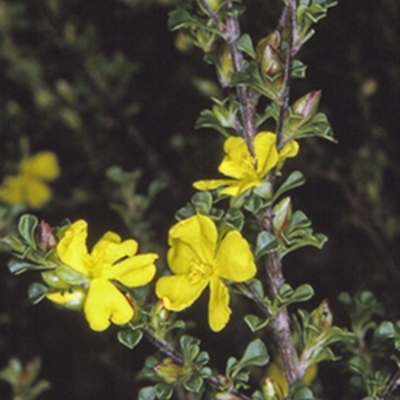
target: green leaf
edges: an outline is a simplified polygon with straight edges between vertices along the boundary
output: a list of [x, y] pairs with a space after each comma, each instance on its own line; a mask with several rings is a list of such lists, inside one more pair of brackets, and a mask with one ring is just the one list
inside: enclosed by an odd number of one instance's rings
[[305, 214], [305, 213], [300, 210], [296, 210], [293, 214], [288, 228], [288, 232], [289, 232], [295, 229], [301, 229], [309, 227], [311, 225], [311, 221], [309, 219]]
[[199, 393], [202, 387], [203, 387], [204, 381], [202, 377], [198, 374], [195, 374], [191, 376], [188, 381], [187, 381], [183, 384], [184, 388], [188, 390], [189, 392], [198, 393]]
[[263, 231], [259, 233], [257, 237], [255, 251], [254, 250], [256, 260], [258, 260], [260, 257], [264, 255], [272, 252], [278, 250], [279, 244], [275, 236], [268, 232], [264, 231]]
[[231, 228], [235, 229], [239, 231], [243, 228], [244, 222], [244, 216], [242, 212], [239, 209], [235, 208], [229, 208], [224, 217], [224, 222]]
[[221, 133], [224, 137], [229, 137], [229, 130], [223, 126], [222, 125], [221, 123], [211, 110], [203, 110], [200, 114], [200, 115], [196, 121], [195, 125], [195, 129], [206, 128], [210, 128], [215, 130]]
[[28, 270], [39, 270], [48, 269], [48, 267], [46, 266], [34, 264], [34, 263], [27, 261], [14, 258], [11, 258], [8, 262], [7, 266], [10, 272], [16, 275], [20, 274]]
[[251, 398], [254, 400], [265, 400], [265, 398], [261, 392], [257, 390], [253, 393]]
[[396, 332], [393, 323], [389, 321], [383, 321], [379, 327], [378, 331], [380, 336], [387, 338], [392, 338], [394, 337]]
[[186, 219], [196, 214], [196, 210], [194, 208], [192, 204], [188, 203], [187, 205], [179, 209], [175, 214], [175, 219], [179, 221]]
[[211, 209], [213, 199], [211, 193], [207, 191], [202, 191], [194, 194], [191, 199], [191, 203], [192, 203], [194, 208], [199, 212], [204, 215], [208, 215]]
[[300, 61], [298, 60], [294, 60], [293, 64], [292, 75], [293, 78], [297, 78], [301, 79], [305, 77], [307, 68], [307, 66]]
[[261, 197], [252, 193], [251, 195], [247, 197], [244, 206], [245, 209], [254, 215], [256, 214], [262, 209], [266, 206], [262, 198]]
[[30, 300], [33, 304], [36, 304], [43, 300], [47, 294], [47, 293], [51, 292], [51, 289], [40, 283], [35, 282], [35, 283], [30, 284], [29, 288], [28, 289], [28, 296]]
[[314, 400], [315, 398], [312, 392], [309, 388], [305, 386], [304, 382], [300, 380], [297, 380], [289, 389], [289, 393], [287, 397], [287, 399], [294, 400]]
[[269, 356], [265, 344], [261, 340], [257, 338], [248, 345], [242, 358], [239, 362], [241, 368], [248, 366], [263, 366], [267, 364], [269, 360]]
[[152, 386], [148, 387], [147, 387], [140, 389], [139, 394], [138, 400], [154, 400], [156, 399], [156, 395], [155, 388]]
[[368, 365], [364, 358], [360, 356], [355, 356], [350, 360], [348, 364], [350, 368], [351, 369], [356, 372], [362, 375], [364, 374], [368, 374]]
[[38, 219], [34, 216], [29, 214], [25, 214], [20, 217], [18, 225], [18, 230], [21, 235], [28, 244], [34, 249], [36, 249], [35, 231], [38, 225]]
[[306, 180], [303, 174], [299, 171], [293, 171], [289, 176], [278, 189], [275, 194], [273, 198], [273, 201], [275, 201], [284, 193], [295, 188], [303, 185], [306, 181]]
[[247, 34], [243, 34], [239, 39], [236, 44], [237, 48], [242, 51], [249, 55], [252, 59], [256, 59], [256, 54], [254, 48], [251, 37]]
[[265, 295], [264, 293], [264, 289], [263, 284], [260, 280], [256, 279], [252, 279], [254, 280], [251, 280], [249, 284], [248, 284], [253, 291], [257, 294], [259, 298], [263, 299]]
[[117, 337], [119, 342], [131, 350], [138, 345], [141, 340], [143, 336], [143, 335], [142, 331], [138, 329], [134, 330], [126, 329], [127, 330], [122, 330], [118, 332]]
[[249, 314], [244, 317], [245, 322], [253, 333], [267, 326], [269, 322], [269, 319], [261, 318], [255, 315]]
[[183, 9], [175, 9], [169, 13], [168, 25], [168, 29], [173, 31], [181, 28], [189, 24], [193, 23], [193, 19], [189, 12]]
[[200, 342], [199, 340], [192, 337], [188, 335], [183, 335], [180, 339], [180, 345], [182, 350], [184, 362], [185, 367], [186, 366], [190, 365], [199, 354], [200, 350], [199, 346]]
[[173, 386], [163, 383], [158, 383], [155, 387], [155, 393], [157, 398], [161, 400], [167, 399], [171, 398], [171, 397], [173, 393]]
[[24, 253], [26, 247], [16, 236], [12, 235], [8, 235], [1, 239], [0, 238], [0, 242], [4, 243], [13, 251], [19, 253]]
[[208, 363], [210, 359], [209, 354], [205, 351], [201, 351], [198, 355], [195, 360], [195, 363], [199, 365], [203, 365]]
[[307, 301], [313, 297], [314, 293], [314, 291], [311, 285], [307, 284], [303, 284], [296, 288], [292, 296], [293, 303], [294, 302], [303, 302]]

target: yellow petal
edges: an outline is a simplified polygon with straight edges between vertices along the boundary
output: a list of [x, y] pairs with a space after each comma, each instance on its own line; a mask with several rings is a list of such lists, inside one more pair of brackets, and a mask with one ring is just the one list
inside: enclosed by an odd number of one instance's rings
[[150, 253], [132, 257], [116, 264], [106, 271], [104, 272], [104, 276], [108, 279], [115, 279], [129, 287], [137, 287], [145, 285], [153, 279], [156, 272], [156, 268], [154, 262], [159, 256], [155, 254]]
[[276, 136], [273, 132], [264, 131], [266, 132], [261, 132], [256, 135], [254, 141], [254, 150], [256, 155], [257, 161], [257, 170], [260, 177], [265, 177], [271, 169], [275, 167], [278, 161], [278, 152], [276, 148]]
[[172, 275], [174, 276], [161, 277], [156, 284], [156, 295], [163, 300], [166, 309], [176, 311], [180, 311], [192, 305], [193, 303], [197, 299], [208, 284], [209, 280], [207, 279], [192, 281], [188, 275]]
[[217, 238], [217, 230], [213, 221], [208, 217], [198, 214], [175, 224], [169, 231], [169, 243], [171, 247], [167, 255], [168, 263], [172, 271], [177, 274], [184, 274], [189, 272], [191, 263], [194, 259], [205, 264], [212, 264]]
[[87, 230], [87, 223], [83, 220], [78, 220], [69, 227], [65, 233], [64, 237], [60, 241], [57, 246], [57, 253], [62, 262], [79, 272], [86, 274], [88, 273], [86, 265], [89, 257], [86, 246]]
[[50, 181], [56, 179], [59, 175], [60, 172], [58, 164], [57, 157], [53, 152], [49, 151], [38, 152], [37, 154], [22, 161], [21, 166], [21, 170], [22, 174], [30, 176], [39, 178]]
[[67, 290], [63, 291], [49, 293], [46, 296], [46, 298], [55, 303], [70, 309], [79, 310], [82, 308], [82, 305], [85, 298], [85, 294], [83, 290]]
[[110, 231], [105, 233], [99, 241], [95, 245], [92, 250], [91, 255], [97, 259], [101, 259], [105, 263], [112, 264], [117, 261], [125, 257], [130, 257], [136, 254], [138, 248], [138, 244], [135, 240], [131, 239], [126, 240], [121, 243], [121, 237], [117, 234]]
[[33, 208], [39, 208], [49, 201], [52, 195], [52, 192], [50, 188], [39, 180], [31, 178], [32, 179], [26, 179], [23, 188], [23, 197], [24, 203]]
[[22, 176], [7, 176], [4, 181], [2, 186], [0, 188], [0, 200], [6, 203], [11, 204], [18, 204], [23, 202], [23, 193], [22, 189], [25, 181]]
[[257, 179], [245, 179], [241, 180], [238, 180], [223, 189], [219, 192], [219, 196], [224, 195], [235, 197], [240, 195], [249, 189], [261, 185], [261, 180]]
[[228, 232], [222, 241], [219, 247], [215, 262], [215, 273], [220, 277], [224, 279], [236, 282], [242, 282], [250, 279], [254, 277], [257, 271], [253, 255], [250, 250], [248, 242], [242, 237], [239, 231], [235, 230]]
[[248, 176], [253, 174], [253, 169], [255, 172], [254, 161], [250, 154], [243, 138], [239, 137], [229, 137], [224, 144], [224, 150], [226, 154], [218, 168], [219, 172], [227, 176], [238, 179], [242, 179]]
[[296, 156], [298, 154], [299, 150], [299, 145], [297, 141], [293, 140], [292, 140], [287, 143], [284, 146], [279, 153], [279, 158], [282, 159]]
[[217, 179], [215, 180], [202, 180], [194, 182], [193, 185], [196, 189], [201, 190], [211, 190], [216, 189], [223, 186], [234, 184], [238, 181], [237, 180], [231, 179]]
[[217, 276], [212, 276], [210, 283], [210, 296], [208, 308], [208, 312], [209, 324], [212, 330], [216, 332], [220, 331], [224, 328], [229, 320], [232, 311], [229, 307], [229, 294], [228, 289], [220, 280]]
[[110, 282], [105, 279], [100, 278], [92, 279], [84, 306], [85, 315], [91, 328], [96, 331], [101, 331], [106, 329], [110, 325], [110, 321], [118, 325], [122, 325], [127, 323], [134, 317], [134, 312], [128, 301], [122, 293]]

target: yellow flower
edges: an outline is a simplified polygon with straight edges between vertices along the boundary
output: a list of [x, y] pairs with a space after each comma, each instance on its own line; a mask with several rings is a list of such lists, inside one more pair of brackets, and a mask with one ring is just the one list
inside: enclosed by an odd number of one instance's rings
[[[269, 364], [267, 368], [267, 374], [268, 378], [272, 378], [274, 383], [279, 387], [282, 392], [283, 396], [282, 397], [286, 396], [288, 392], [288, 387], [286, 379], [284, 373], [282, 361], [280, 357], [277, 357], [274, 361]], [[314, 364], [307, 368], [304, 375], [301, 379], [307, 386], [311, 386], [315, 379], [318, 372], [318, 366]]]
[[[89, 255], [86, 245], [87, 231], [87, 223], [83, 220], [77, 220], [66, 232], [64, 236], [57, 245], [57, 253], [61, 261], [73, 269], [88, 277], [88, 292], [83, 306], [85, 315], [92, 330], [101, 331], [110, 326], [110, 321], [119, 325], [125, 324], [133, 318], [134, 311], [128, 300], [116, 287], [112, 281], [117, 281], [128, 287], [138, 287], [149, 283], [154, 277], [156, 270], [154, 263], [158, 256], [152, 253], [137, 255], [138, 243], [132, 239], [121, 241], [120, 236], [112, 232], [107, 232], [94, 246]], [[59, 292], [46, 296], [51, 300], [63, 305], [63, 294], [68, 297], [70, 292], [61, 292], [61, 298]]]
[[198, 214], [176, 224], [169, 232], [169, 243], [171, 247], [167, 256], [169, 265], [174, 275], [160, 278], [156, 285], [156, 294], [163, 301], [166, 308], [175, 311], [180, 311], [190, 306], [199, 297], [206, 287], [210, 286], [210, 295], [208, 307], [208, 318], [210, 327], [214, 331], [220, 331], [228, 322], [231, 312], [229, 305], [229, 294], [228, 289], [223, 280], [238, 282], [246, 281], [254, 277], [256, 273], [256, 268], [253, 257], [246, 240], [241, 236], [240, 232], [235, 230], [228, 232], [217, 247], [218, 234], [215, 224], [209, 217]]
[[199, 190], [212, 190], [220, 187], [224, 187], [219, 193], [219, 195], [226, 195], [234, 197], [238, 196], [251, 188], [260, 186], [268, 174], [278, 163], [286, 158], [296, 156], [300, 147], [296, 141], [291, 141], [286, 144], [279, 153], [276, 147], [276, 136], [274, 133], [265, 131], [257, 134], [254, 140], [254, 147], [255, 157], [251, 156], [249, 151], [243, 138], [239, 137], [229, 137], [224, 144], [224, 150], [226, 154], [218, 168], [219, 172], [227, 176], [231, 179], [202, 180], [194, 183], [193, 186]]
[[46, 183], [56, 179], [60, 173], [56, 155], [52, 152], [48, 151], [42, 151], [33, 156], [21, 161], [19, 168], [19, 174], [14, 176], [7, 176], [4, 180], [3, 184], [0, 188], [0, 200], [10, 205], [23, 203], [32, 208], [39, 208], [49, 201], [52, 195], [52, 191]]

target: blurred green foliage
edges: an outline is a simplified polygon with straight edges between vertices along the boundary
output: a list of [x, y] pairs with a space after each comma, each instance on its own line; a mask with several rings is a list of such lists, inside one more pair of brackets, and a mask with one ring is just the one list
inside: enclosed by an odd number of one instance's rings
[[[221, 138], [205, 129], [195, 132], [193, 126], [202, 109], [213, 106], [208, 94], [218, 97], [219, 91], [213, 67], [203, 62], [200, 51], [190, 48], [181, 53], [175, 46], [176, 34], [167, 31], [167, 15], [176, 1], [170, 0], [0, 0], [0, 178], [13, 170], [21, 158], [21, 139], [28, 138], [32, 152], [49, 148], [58, 154], [62, 171], [61, 178], [53, 185], [55, 199], [37, 215], [56, 225], [65, 217], [90, 219], [94, 238], [105, 230], [116, 230], [123, 236], [132, 236], [165, 250], [166, 232], [173, 222], [173, 214], [192, 196], [191, 182], [212, 174], [218, 162]], [[336, 299], [344, 289], [353, 295], [358, 290], [368, 288], [385, 304], [388, 316], [395, 320], [399, 319], [400, 250], [397, 244], [400, 236], [400, 141], [399, 137], [400, 81], [400, 3], [396, 0], [356, 2], [342, 0], [318, 26], [315, 34], [300, 53], [300, 57], [308, 67], [306, 80], [294, 83], [293, 100], [312, 90], [322, 89], [321, 106], [332, 124], [338, 145], [308, 139], [302, 142], [301, 154], [292, 164], [293, 168], [300, 167], [309, 179], [306, 187], [297, 190], [291, 201], [313, 219], [315, 230], [330, 238], [322, 251], [307, 250], [289, 254], [285, 260], [285, 275], [294, 288], [303, 283], [305, 275], [315, 289], [314, 307], [327, 297], [340, 325], [348, 322]], [[132, 355], [114, 340], [115, 330], [98, 335], [86, 329], [85, 322], [68, 313], [60, 313], [47, 303], [32, 309], [25, 297], [31, 276], [16, 278], [0, 267], [0, 369], [5, 368], [10, 357], [17, 354], [26, 362], [39, 353], [42, 359], [42, 374], [54, 387], [39, 398], [66, 400], [135, 398], [138, 388], [132, 377], [141, 367], [148, 347]], [[252, 0], [245, 3], [248, 9], [242, 18], [242, 30], [258, 40], [273, 31], [282, 6], [281, 1]], [[209, 343], [218, 356], [232, 343], [231, 328]], [[125, 211], [134, 206], [128, 191], [141, 195], [137, 219], [127, 220]], [[1, 381], [0, 392], [11, 395], [10, 388]], [[320, 379], [330, 381], [332, 372], [328, 370]], [[8, 226], [1, 231], [2, 236], [16, 227]], [[120, 169], [117, 175], [108, 168], [117, 165]], [[5, 267], [7, 256], [0, 253], [0, 260]], [[240, 339], [234, 342], [240, 349]]]

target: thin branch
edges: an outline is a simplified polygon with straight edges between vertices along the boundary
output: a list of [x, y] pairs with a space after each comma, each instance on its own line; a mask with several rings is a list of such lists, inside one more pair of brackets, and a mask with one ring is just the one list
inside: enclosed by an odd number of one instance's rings
[[[173, 348], [171, 344], [154, 336], [149, 330], [143, 327], [141, 330], [145, 338], [160, 351], [160, 352], [169, 357], [176, 363], [183, 366], [183, 357]], [[222, 387], [221, 383], [217, 378], [212, 376], [205, 379], [206, 382], [218, 390], [228, 393], [232, 395], [239, 400], [252, 400], [251, 398], [245, 395], [234, 388], [227, 389]]]
[[297, 27], [296, 26], [296, 0], [289, 0], [280, 20], [279, 25], [286, 24], [289, 30], [288, 41], [288, 48], [286, 53], [284, 77], [283, 87], [281, 95], [279, 107], [280, 109], [276, 130], [277, 139], [276, 142], [279, 150], [285, 145], [283, 138], [284, 123], [289, 105], [290, 97], [291, 78], [293, 67], [293, 61], [296, 51], [294, 48], [294, 44], [295, 40]]
[[[285, 71], [283, 87], [279, 106], [280, 110], [276, 131], [277, 138], [276, 143], [278, 149], [282, 148], [284, 144], [283, 137], [284, 123], [289, 105], [290, 93], [290, 86], [293, 63], [293, 58], [295, 54], [294, 47], [294, 42], [296, 29], [296, 0], [289, 0], [287, 4], [287, 11], [284, 10], [279, 26], [287, 25], [288, 29], [288, 46], [285, 63]], [[289, 315], [287, 309], [283, 309], [274, 320], [274, 329], [288, 385], [292, 384], [303, 375], [304, 371], [301, 370], [296, 352], [293, 345], [291, 332]], [[284, 282], [281, 260], [278, 252], [272, 252], [265, 257], [265, 267], [268, 278], [269, 293], [273, 299], [277, 296], [280, 288]], [[260, 222], [263, 228], [274, 235], [273, 216], [272, 205], [266, 211], [263, 218]], [[275, 172], [270, 175], [270, 182], [273, 183], [275, 179]]]
[[397, 371], [389, 381], [386, 387], [381, 396], [383, 400], [384, 399], [385, 399], [391, 395], [400, 385], [400, 370], [398, 371]]
[[[237, 47], [237, 42], [241, 35], [240, 25], [237, 16], [230, 13], [226, 18], [225, 24], [221, 24], [216, 13], [209, 7], [205, 0], [201, 0], [201, 4], [205, 9], [216, 27], [227, 43], [233, 66], [235, 72], [243, 72], [243, 54]], [[254, 146], [253, 141], [256, 134], [256, 117], [254, 100], [256, 95], [252, 88], [244, 86], [238, 86], [236, 90], [240, 105], [241, 122], [244, 129], [238, 130], [238, 134], [243, 135], [245, 141], [250, 153], [254, 156]], [[233, 7], [232, 3], [227, 3], [226, 9], [231, 11]]]

